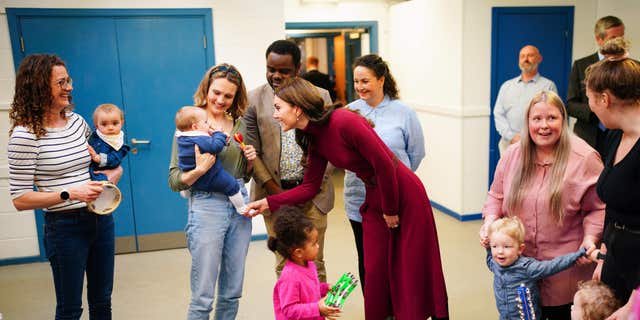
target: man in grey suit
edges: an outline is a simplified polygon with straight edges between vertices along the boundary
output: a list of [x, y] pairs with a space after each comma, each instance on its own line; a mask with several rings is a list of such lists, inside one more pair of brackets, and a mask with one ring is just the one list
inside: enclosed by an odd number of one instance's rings
[[[296, 44], [290, 41], [279, 40], [272, 43], [266, 51], [267, 83], [260, 86], [250, 91], [248, 95], [249, 105], [244, 117], [247, 129], [246, 139], [247, 143], [255, 147], [258, 157], [254, 162], [253, 182], [251, 189], [251, 199], [256, 200], [272, 194], [276, 194], [295, 187], [301, 183], [304, 175], [304, 168], [301, 163], [302, 150], [295, 142], [295, 129], [284, 133], [279, 124], [273, 117], [274, 109], [273, 105], [274, 91], [284, 79], [297, 76], [300, 68], [301, 53]], [[319, 252], [315, 262], [320, 282], [326, 282], [326, 271], [323, 258], [324, 235], [327, 227], [327, 213], [334, 207], [334, 189], [329, 175], [330, 170], [325, 175], [320, 192], [309, 202], [303, 205], [302, 209], [313, 222], [318, 231]], [[275, 236], [273, 224], [278, 212], [271, 213], [266, 210], [263, 214], [268, 235]], [[284, 258], [276, 253], [276, 272], [279, 276], [285, 262]], [[318, 88], [326, 104], [331, 104], [330, 94], [324, 89]]]
[[[594, 113], [590, 110], [584, 82], [585, 76], [585, 70], [592, 64], [601, 60], [605, 57], [599, 51], [591, 55], [582, 58], [575, 61], [570, 74], [567, 97], [567, 107], [569, 115], [577, 119], [574, 129], [575, 134], [582, 138], [599, 152], [604, 159], [606, 129]], [[599, 48], [608, 40], [612, 38], [624, 36], [625, 27], [623, 23], [619, 18], [612, 16], [605, 16], [597, 21], [595, 27], [595, 38]]]

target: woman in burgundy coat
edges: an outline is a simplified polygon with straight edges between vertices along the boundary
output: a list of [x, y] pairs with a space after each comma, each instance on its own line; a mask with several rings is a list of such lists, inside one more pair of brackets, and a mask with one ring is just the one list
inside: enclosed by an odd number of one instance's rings
[[366, 319], [385, 319], [394, 315], [396, 320], [407, 320], [448, 317], [447, 295], [443, 274], [435, 224], [429, 200], [422, 182], [413, 172], [399, 161], [379, 137], [365, 118], [353, 112], [333, 106], [325, 107], [322, 99], [313, 85], [301, 78], [288, 79], [276, 92], [274, 117], [285, 130], [296, 129], [296, 140], [306, 153], [306, 169], [303, 183], [294, 189], [247, 204], [249, 209], [256, 209], [256, 215], [267, 208], [274, 212], [282, 206], [303, 203], [319, 192], [325, 168], [329, 161], [337, 167], [355, 172], [366, 184], [366, 199], [360, 210], [363, 218], [363, 231], [366, 277], [364, 290]]

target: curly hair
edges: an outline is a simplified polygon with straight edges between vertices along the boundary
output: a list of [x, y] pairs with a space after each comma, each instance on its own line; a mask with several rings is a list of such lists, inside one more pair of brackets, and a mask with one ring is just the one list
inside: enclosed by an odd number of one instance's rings
[[586, 320], [604, 320], [616, 311], [620, 307], [620, 303], [616, 298], [612, 290], [608, 286], [601, 282], [593, 280], [588, 281], [579, 283], [577, 293], [575, 294], [581, 296], [581, 302], [579, 306], [575, 306], [582, 309], [583, 317]]
[[291, 254], [295, 249], [304, 247], [305, 243], [308, 241], [309, 235], [315, 228], [311, 220], [307, 217], [298, 209], [294, 207], [285, 206], [278, 210], [278, 217], [275, 221], [274, 226], [276, 237], [269, 237], [267, 244], [269, 250], [277, 252], [282, 256], [288, 259], [291, 259]]
[[[23, 59], [20, 65], [16, 76], [15, 91], [9, 114], [11, 125], [10, 133], [17, 126], [24, 126], [38, 137], [44, 136], [46, 132], [44, 125], [44, 118], [53, 102], [53, 98], [51, 88], [51, 74], [54, 66], [61, 66], [66, 67], [64, 61], [56, 55], [44, 54], [34, 54], [28, 56]], [[66, 113], [71, 107], [61, 110], [61, 115], [64, 119]]]

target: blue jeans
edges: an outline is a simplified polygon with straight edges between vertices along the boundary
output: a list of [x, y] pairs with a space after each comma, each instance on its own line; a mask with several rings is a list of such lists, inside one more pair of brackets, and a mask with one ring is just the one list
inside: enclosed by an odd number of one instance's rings
[[79, 319], [82, 313], [82, 295], [85, 272], [87, 279], [87, 296], [90, 319], [111, 319], [111, 297], [113, 288], [114, 270], [114, 221], [112, 215], [97, 215], [79, 208], [78, 212], [70, 213], [45, 213], [45, 222], [44, 247], [52, 270], [57, 302], [55, 319]]
[[[219, 193], [192, 191], [189, 203], [189, 214], [186, 228], [187, 244], [192, 257], [191, 276], [191, 291], [192, 295], [187, 318], [191, 320], [196, 319], [208, 319], [212, 309], [216, 285], [218, 280], [218, 294], [215, 309], [214, 319], [219, 320], [236, 318], [243, 285], [245, 262], [251, 236], [252, 223], [250, 219], [238, 214], [226, 195]], [[248, 200], [247, 193], [243, 181], [239, 180], [243, 197]]]

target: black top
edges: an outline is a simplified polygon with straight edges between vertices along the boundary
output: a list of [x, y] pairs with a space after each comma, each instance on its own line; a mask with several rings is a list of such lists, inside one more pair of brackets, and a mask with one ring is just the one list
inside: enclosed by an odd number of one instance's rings
[[323, 73], [317, 70], [310, 70], [301, 77], [318, 87], [326, 89], [330, 94], [332, 101], [335, 101], [336, 97], [336, 93], [334, 89], [334, 83], [331, 79], [329, 75]]
[[602, 201], [606, 204], [606, 218], [607, 222], [616, 222], [633, 229], [640, 229], [640, 138], [634, 145], [626, 156], [619, 162], [615, 165], [613, 165], [617, 149], [621, 141], [623, 132], [620, 130], [610, 130], [607, 139], [607, 156], [604, 162], [604, 168], [597, 182], [597, 192]]

